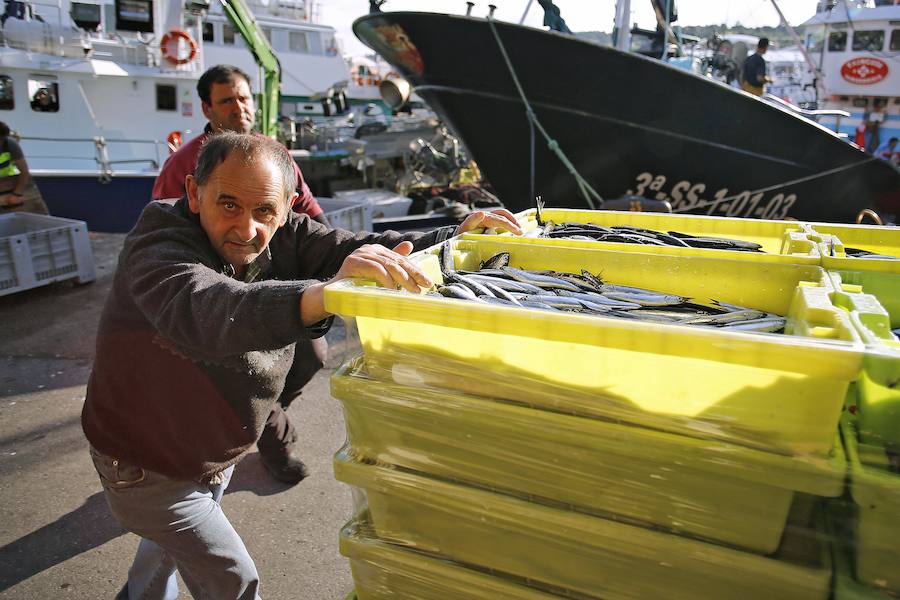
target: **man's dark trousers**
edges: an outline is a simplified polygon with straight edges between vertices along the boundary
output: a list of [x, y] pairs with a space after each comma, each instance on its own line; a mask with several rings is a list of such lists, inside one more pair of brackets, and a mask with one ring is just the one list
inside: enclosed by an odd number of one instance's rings
[[302, 389], [324, 365], [327, 355], [327, 343], [324, 337], [312, 340], [306, 339], [297, 340], [294, 361], [286, 379], [285, 387], [268, 418], [257, 444], [260, 454], [274, 462], [284, 460], [291, 452], [298, 436], [295, 428], [286, 412], [290, 405], [301, 393]]

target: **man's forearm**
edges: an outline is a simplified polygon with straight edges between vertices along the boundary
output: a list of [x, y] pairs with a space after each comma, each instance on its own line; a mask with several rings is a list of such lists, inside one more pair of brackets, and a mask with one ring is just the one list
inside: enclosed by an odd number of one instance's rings
[[300, 299], [300, 311], [301, 321], [305, 327], [311, 326], [321, 321], [331, 315], [325, 311], [324, 302], [324, 289], [328, 282], [321, 282], [309, 286], [304, 289]]

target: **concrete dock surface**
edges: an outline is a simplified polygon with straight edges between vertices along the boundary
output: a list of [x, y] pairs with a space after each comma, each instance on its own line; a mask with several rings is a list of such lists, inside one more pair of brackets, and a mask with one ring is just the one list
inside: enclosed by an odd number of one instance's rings
[[[124, 583], [139, 538], [123, 531], [111, 517], [79, 421], [92, 362], [97, 321], [110, 286], [124, 235], [90, 234], [98, 279], [84, 286], [62, 281], [0, 298], [0, 599], [112, 599]], [[346, 438], [340, 404], [329, 396], [329, 375], [353, 351], [339, 322], [329, 335], [329, 361], [289, 410], [301, 434], [302, 456], [311, 470], [311, 476], [293, 488], [274, 481], [263, 467], [255, 450], [239, 464], [221, 505], [246, 544], [257, 565], [264, 599], [315, 600], [342, 600], [353, 587], [348, 563], [338, 552], [338, 532], [352, 513], [351, 490], [334, 479], [330, 460]], [[183, 584], [180, 598], [191, 598]]]

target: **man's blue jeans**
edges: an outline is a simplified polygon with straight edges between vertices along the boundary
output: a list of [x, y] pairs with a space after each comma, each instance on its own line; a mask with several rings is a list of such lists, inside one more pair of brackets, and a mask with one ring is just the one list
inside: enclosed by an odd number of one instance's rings
[[233, 466], [222, 473], [222, 482], [208, 485], [192, 481], [174, 480], [105, 455], [91, 447], [91, 454], [112, 513], [121, 526], [142, 538], [125, 586], [115, 600], [174, 600], [178, 597], [177, 568], [195, 600], [259, 600], [259, 577], [254, 563], [241, 539], [221, 509], [220, 502], [233, 472]]

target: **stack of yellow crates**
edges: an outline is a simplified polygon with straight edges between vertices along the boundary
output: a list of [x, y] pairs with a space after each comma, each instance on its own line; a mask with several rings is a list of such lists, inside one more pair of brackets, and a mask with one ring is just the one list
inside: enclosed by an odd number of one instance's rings
[[[789, 316], [787, 335], [741, 333], [527, 310], [400, 293], [359, 282], [342, 282], [326, 290], [326, 307], [355, 325], [363, 352], [332, 376], [332, 393], [344, 406], [349, 442], [335, 458], [335, 476], [354, 487], [357, 513], [341, 534], [341, 550], [350, 560], [359, 599], [668, 598], [828, 598], [833, 589], [835, 537], [822, 500], [845, 495], [848, 459], [837, 428], [847, 396], [864, 374], [871, 346], [863, 338], [889, 318], [875, 297], [822, 269], [814, 235], [783, 231], [796, 244], [812, 239], [807, 261], [729, 259], [717, 251], [682, 256], [485, 238], [451, 242], [456, 268], [473, 269], [498, 252], [508, 252], [513, 267], [599, 273], [608, 281], [756, 308]], [[436, 248], [416, 257], [438, 281]], [[881, 511], [875, 530], [897, 521], [896, 504]], [[871, 590], [892, 589], [876, 572]]]

